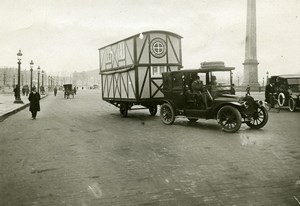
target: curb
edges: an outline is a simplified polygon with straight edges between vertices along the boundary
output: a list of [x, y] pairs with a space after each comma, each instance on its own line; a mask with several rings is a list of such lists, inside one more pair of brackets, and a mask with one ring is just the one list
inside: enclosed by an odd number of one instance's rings
[[[12, 110], [6, 113], [1, 116], [0, 117], [0, 122], [4, 121], [4, 120], [13, 114], [14, 114], [22, 110], [23, 110], [31, 104], [29, 103], [27, 103], [23, 105], [22, 106]], [[46, 96], [41, 97], [41, 99], [43, 99], [49, 95], [44, 95]]]

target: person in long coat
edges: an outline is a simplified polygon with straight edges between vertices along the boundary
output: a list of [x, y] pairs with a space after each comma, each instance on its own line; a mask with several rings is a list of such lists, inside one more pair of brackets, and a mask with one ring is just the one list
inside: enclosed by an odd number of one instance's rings
[[31, 111], [32, 115], [32, 119], [36, 119], [37, 112], [40, 111], [40, 94], [37, 92], [35, 87], [33, 87], [31, 93], [29, 95], [30, 106], [29, 111]]

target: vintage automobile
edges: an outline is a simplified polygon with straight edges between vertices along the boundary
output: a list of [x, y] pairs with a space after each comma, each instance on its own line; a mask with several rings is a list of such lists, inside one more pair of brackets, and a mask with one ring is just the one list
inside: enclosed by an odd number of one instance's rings
[[73, 99], [74, 97], [74, 91], [72, 85], [73, 84], [65, 84], [63, 85], [64, 89], [64, 98], [67, 99], [65, 98], [69, 99], [71, 95]]
[[[195, 69], [174, 71], [163, 73], [163, 84], [164, 102], [161, 106], [160, 111], [160, 115], [162, 122], [169, 125], [174, 123], [176, 117], [186, 117], [189, 121], [194, 122], [201, 118], [204, 119], [216, 119], [221, 126], [223, 131], [228, 132], [235, 132], [239, 130], [242, 123], [246, 123], [250, 128], [259, 129], [265, 126], [268, 120], [268, 113], [264, 106], [264, 102], [262, 101], [254, 100], [251, 96], [241, 97], [232, 94], [232, 73], [233, 67], [217, 66], [211, 66], [212, 64], [207, 64], [207, 66], [203, 65], [201, 69]], [[199, 100], [199, 94], [197, 94], [193, 91], [191, 86], [196, 76], [199, 76], [201, 81], [203, 82], [204, 90], [201, 97], [207, 96], [207, 107], [205, 107], [203, 101]]]
[[273, 83], [276, 94], [276, 98], [278, 99], [279, 106], [288, 106], [290, 111], [294, 112], [295, 110], [296, 112], [296, 107], [300, 107], [300, 75], [295, 74], [293, 75], [285, 75], [271, 76], [268, 80], [269, 84]]

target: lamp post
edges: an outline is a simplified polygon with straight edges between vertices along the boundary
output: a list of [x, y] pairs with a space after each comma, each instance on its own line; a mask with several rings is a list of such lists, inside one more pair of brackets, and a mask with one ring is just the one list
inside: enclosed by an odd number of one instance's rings
[[30, 69], [31, 67], [30, 71], [31, 75], [30, 76], [30, 93], [32, 90], [32, 80], [33, 82], [32, 76], [33, 70], [33, 66], [34, 64], [32, 59], [30, 63]]
[[24, 84], [24, 70], [22, 73], [22, 87]]
[[21, 103], [22, 105], [23, 101], [21, 100], [20, 93], [20, 78], [21, 64], [21, 60], [22, 54], [20, 49], [18, 53], [17, 52], [18, 60], [18, 85], [16, 86], [17, 92], [16, 101], [15, 99], [14, 103]]
[[42, 95], [44, 94], [44, 70], [41, 71], [42, 75], [42, 84], [41, 89], [42, 87], [41, 91]]
[[263, 88], [264, 86], [264, 76], [263, 78]]
[[13, 87], [17, 86], [15, 84], [15, 73], [13, 76]]
[[39, 65], [37, 69], [38, 73], [38, 87], [37, 91], [40, 92], [40, 81], [39, 83], [40, 75], [40, 67]]

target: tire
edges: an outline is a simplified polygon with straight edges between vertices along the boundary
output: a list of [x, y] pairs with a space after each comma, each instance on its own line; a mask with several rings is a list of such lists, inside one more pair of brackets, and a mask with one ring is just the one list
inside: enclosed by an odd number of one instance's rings
[[295, 112], [296, 110], [296, 101], [292, 98], [290, 98], [289, 101], [289, 109], [291, 112]]
[[284, 106], [285, 101], [285, 97], [284, 93], [281, 92], [278, 96], [278, 102], [279, 106], [282, 106], [280, 107]]
[[189, 121], [195, 123], [193, 122], [197, 122], [198, 118], [188, 118]]
[[249, 126], [249, 127], [255, 129], [259, 129], [265, 126], [268, 121], [268, 113], [265, 107], [258, 107], [256, 112], [255, 112], [251, 118], [251, 121], [245, 123]]
[[121, 103], [120, 106], [120, 113], [122, 116], [123, 117], [127, 117], [128, 113], [128, 105], [125, 103]]
[[223, 131], [226, 132], [233, 133], [239, 130], [241, 126], [242, 120], [239, 110], [232, 106], [224, 106], [218, 111], [217, 116], [217, 120], [218, 122], [221, 126]]
[[155, 116], [157, 113], [157, 105], [152, 105], [149, 107], [149, 111], [151, 115], [151, 116]]
[[167, 104], [169, 103], [165, 103], [161, 106], [160, 110], [160, 114], [161, 120], [164, 124], [170, 125], [174, 123], [175, 119], [175, 115], [174, 110], [172, 106], [173, 105]]

